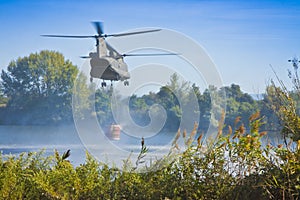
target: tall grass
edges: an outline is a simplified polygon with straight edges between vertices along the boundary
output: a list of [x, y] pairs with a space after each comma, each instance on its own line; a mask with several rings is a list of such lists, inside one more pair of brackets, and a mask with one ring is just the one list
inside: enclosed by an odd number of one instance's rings
[[[57, 151], [51, 156], [45, 156], [43, 152], [29, 153], [24, 153], [18, 156], [0, 157], [0, 199], [299, 199], [300, 183], [300, 141], [298, 141], [295, 148], [280, 144], [276, 146], [262, 146], [262, 140], [267, 132], [260, 132], [259, 128], [263, 122], [257, 113], [250, 117], [249, 122], [252, 130], [246, 132], [243, 124], [239, 124], [238, 119], [236, 128], [228, 127], [219, 127], [217, 139], [210, 142], [205, 142], [201, 135], [196, 138], [195, 131], [198, 125], [195, 125], [194, 130], [191, 134], [178, 132], [178, 137], [185, 137], [186, 146], [183, 152], [170, 163], [162, 168], [163, 159], [152, 163], [150, 167], [157, 170], [148, 170], [148, 173], [137, 173], [143, 158], [147, 155], [146, 141], [142, 143], [141, 153], [134, 166], [129, 166], [124, 162], [125, 170], [113, 168], [96, 160], [87, 153], [86, 161], [75, 168], [68, 160], [69, 154], [59, 155]], [[179, 147], [175, 139], [171, 152]]]

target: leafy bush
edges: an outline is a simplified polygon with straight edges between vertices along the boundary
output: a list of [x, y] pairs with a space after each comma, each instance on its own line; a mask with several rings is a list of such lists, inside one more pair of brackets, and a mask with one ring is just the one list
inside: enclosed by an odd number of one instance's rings
[[[258, 131], [263, 121], [256, 112], [249, 120], [251, 129], [248, 133], [237, 117], [235, 127], [219, 127], [217, 138], [204, 141], [201, 134], [195, 140], [197, 124], [190, 135], [179, 131], [177, 138], [181, 136], [186, 142], [186, 146], [180, 155], [169, 164], [165, 165], [172, 154], [147, 166], [148, 173], [135, 173], [144, 170], [145, 166], [140, 165], [144, 156], [147, 156], [147, 147], [142, 143], [141, 153], [137, 159], [136, 165], [132, 166], [124, 161], [124, 170], [113, 168], [94, 159], [87, 152], [86, 162], [74, 168], [68, 160], [69, 152], [60, 156], [56, 150], [53, 156], [45, 156], [43, 152], [33, 153], [24, 153], [16, 157], [12, 156], [8, 157], [1, 156], [0, 163], [0, 199], [299, 199], [300, 187], [300, 141], [298, 141], [295, 148], [279, 144], [278, 146], [262, 146], [262, 139], [267, 133]], [[177, 141], [175, 139], [171, 151], [178, 151]], [[161, 168], [161, 164], [166, 166]]]

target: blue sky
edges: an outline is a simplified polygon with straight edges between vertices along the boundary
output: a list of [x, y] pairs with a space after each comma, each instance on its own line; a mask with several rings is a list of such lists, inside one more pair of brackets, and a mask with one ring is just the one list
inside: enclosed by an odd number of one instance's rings
[[79, 66], [84, 62], [78, 56], [87, 54], [94, 46], [94, 40], [76, 40], [52, 39], [40, 37], [41, 34], [80, 34], [89, 35], [95, 33], [90, 21], [103, 21], [105, 32], [110, 33], [117, 33], [132, 29], [144, 27], [157, 27], [171, 29], [180, 32], [193, 39], [205, 49], [215, 63], [226, 86], [232, 83], [239, 84], [244, 91], [250, 93], [263, 92], [268, 82], [274, 75], [269, 65], [271, 64], [280, 76], [287, 81], [287, 70], [290, 66], [287, 60], [295, 56], [300, 57], [300, 1], [290, 1], [286, 0], [276, 1], [267, 0], [259, 1], [194, 1], [190, 0], [184, 1], [161, 1], [157, 0], [147, 1], [99, 1], [94, 0], [80, 1], [60, 1], [56, 0], [40, 1], [13, 0], [9, 1], [0, 0], [0, 20], [1, 24], [0, 39], [0, 69], [6, 69], [10, 61], [44, 49], [56, 50], [62, 53], [75, 64]]

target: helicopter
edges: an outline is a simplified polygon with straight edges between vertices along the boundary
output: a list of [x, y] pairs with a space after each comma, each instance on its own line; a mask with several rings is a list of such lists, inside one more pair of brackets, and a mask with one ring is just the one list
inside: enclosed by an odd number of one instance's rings
[[106, 83], [105, 80], [110, 80], [112, 86], [112, 81], [123, 81], [125, 86], [129, 85], [130, 74], [128, 70], [128, 67], [123, 58], [127, 56], [146, 56], [169, 55], [178, 55], [173, 53], [148, 54], [122, 54], [120, 53], [110, 45], [109, 45], [105, 39], [108, 37], [119, 37], [138, 34], [142, 34], [160, 31], [162, 29], [154, 29], [142, 31], [129, 32], [114, 34], [105, 34], [103, 30], [102, 22], [92, 22], [97, 32], [97, 35], [40, 35], [46, 37], [71, 38], [92, 38], [96, 39], [96, 52], [90, 52], [88, 56], [81, 56], [81, 58], [90, 59], [90, 67], [91, 65], [90, 74], [90, 82], [93, 82], [93, 78], [101, 79], [103, 80], [101, 84], [102, 87], [106, 87]]

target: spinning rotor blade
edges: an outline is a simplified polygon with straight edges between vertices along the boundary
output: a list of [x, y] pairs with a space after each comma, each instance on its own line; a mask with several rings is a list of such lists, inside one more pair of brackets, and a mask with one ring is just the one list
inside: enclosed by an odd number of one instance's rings
[[176, 53], [143, 53], [145, 54], [142, 53], [140, 54], [122, 54], [123, 57], [130, 56], [157, 56], [172, 55], [180, 55]]
[[152, 32], [160, 31], [162, 29], [156, 29], [144, 31], [140, 31], [124, 33], [116, 34], [103, 34], [103, 30], [100, 22], [93, 22], [94, 25], [97, 30], [98, 35], [92, 35], [86, 36], [88, 35], [83, 36], [77, 35], [42, 35], [40, 36], [47, 37], [52, 37], [69, 38], [92, 38], [105, 37], [103, 38], [110, 37], [116, 37], [132, 35], [139, 34], [147, 33]]
[[95, 36], [80, 36], [76, 35], [78, 36], [70, 35], [42, 35], [40, 36], [47, 37], [53, 37], [68, 38], [95, 38]]
[[104, 32], [103, 33], [103, 29], [102, 22], [92, 22], [96, 29], [99, 36], [102, 36]]
[[159, 31], [162, 29], [152, 29], [154, 30], [140, 31], [133, 32], [123, 33], [117, 34], [113, 34], [103, 35], [106, 37], [111, 37], [109, 36], [116, 37], [131, 35], [140, 34]]
[[103, 34], [103, 32], [102, 23], [100, 22], [92, 22], [95, 27], [97, 31], [98, 35], [83, 35], [85, 36], [79, 35], [42, 35], [40, 36], [47, 37], [52, 37], [69, 38], [96, 38], [96, 39], [100, 37], [105, 37], [107, 36]]
[[127, 36], [130, 35], [140, 34], [154, 32], [162, 30], [160, 29], [156, 29], [141, 31], [129, 32], [125, 33], [113, 34], [104, 34], [102, 23], [103, 22], [92, 22], [97, 32], [97, 35], [40, 35], [44, 37], [49, 37], [66, 38], [95, 38], [96, 40], [96, 46], [100, 45], [99, 44], [99, 38], [113, 37]]
[[87, 59], [88, 58], [92, 58], [89, 56], [80, 56], [80, 58]]

